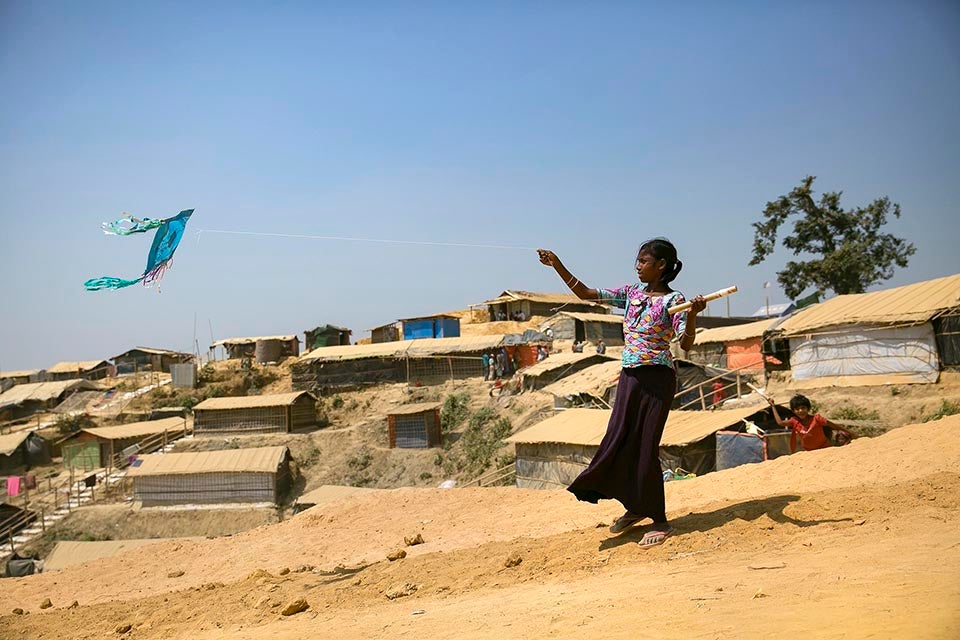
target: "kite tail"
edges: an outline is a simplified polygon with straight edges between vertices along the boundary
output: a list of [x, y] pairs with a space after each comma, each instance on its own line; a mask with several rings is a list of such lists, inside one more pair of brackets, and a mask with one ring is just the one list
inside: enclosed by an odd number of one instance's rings
[[141, 278], [144, 285], [148, 287], [161, 280], [166, 270], [172, 266], [172, 259], [165, 260], [152, 269], [144, 274]]
[[136, 284], [145, 278], [141, 276], [136, 279], [129, 280], [108, 276], [103, 277], [90, 279], [84, 282], [85, 289], [89, 291], [94, 291], [104, 289], [119, 289]]
[[106, 222], [102, 223], [102, 228], [105, 234], [125, 236], [137, 233], [142, 233], [157, 228], [163, 224], [164, 220], [146, 218], [140, 219], [127, 215], [125, 217], [113, 222]]

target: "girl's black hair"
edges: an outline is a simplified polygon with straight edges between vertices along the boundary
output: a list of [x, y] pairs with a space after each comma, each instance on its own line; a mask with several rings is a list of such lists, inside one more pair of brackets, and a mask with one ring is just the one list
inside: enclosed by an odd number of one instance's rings
[[790, 403], [790, 409], [794, 411], [801, 407], [805, 407], [810, 411], [812, 407], [810, 400], [806, 397], [802, 395], [798, 394], [791, 398]]
[[675, 247], [668, 239], [661, 237], [657, 237], [643, 243], [638, 251], [638, 255], [645, 252], [659, 260], [661, 259], [666, 261], [666, 266], [660, 280], [664, 284], [668, 284], [675, 279], [681, 270], [683, 265], [677, 256], [677, 251]]

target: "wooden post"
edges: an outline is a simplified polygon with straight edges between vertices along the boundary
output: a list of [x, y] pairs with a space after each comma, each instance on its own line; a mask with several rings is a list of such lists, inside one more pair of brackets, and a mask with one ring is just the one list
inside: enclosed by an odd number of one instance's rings
[[42, 532], [45, 533], [46, 529], [45, 528], [45, 513], [43, 508], [41, 508], [40, 511], [40, 515]]
[[452, 357], [448, 356], [447, 358], [448, 360], [448, 364], [450, 372], [450, 377], [452, 383], [454, 380], [454, 372], [452, 362]]
[[700, 402], [702, 410], [706, 410], [706, 404], [703, 389], [703, 384], [699, 384], [701, 385], [698, 385], [699, 395]]
[[736, 380], [737, 390], [737, 398], [738, 398], [742, 397], [741, 378], [741, 373], [738, 369], [737, 372]]

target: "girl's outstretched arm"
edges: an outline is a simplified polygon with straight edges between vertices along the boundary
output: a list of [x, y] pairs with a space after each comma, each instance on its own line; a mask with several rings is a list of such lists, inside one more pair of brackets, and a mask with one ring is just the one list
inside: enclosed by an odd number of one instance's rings
[[569, 270], [563, 265], [558, 256], [553, 251], [542, 249], [537, 250], [540, 262], [545, 265], [553, 267], [564, 283], [577, 297], [583, 300], [595, 302], [599, 302], [599, 295], [597, 290], [583, 283], [577, 278], [571, 274]]

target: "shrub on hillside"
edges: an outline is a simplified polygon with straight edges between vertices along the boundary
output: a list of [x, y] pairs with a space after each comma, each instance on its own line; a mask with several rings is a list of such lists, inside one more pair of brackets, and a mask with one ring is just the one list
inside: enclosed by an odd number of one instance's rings
[[948, 400], [943, 400], [941, 406], [932, 413], [928, 414], [923, 417], [922, 422], [927, 422], [937, 420], [947, 416], [954, 415], [960, 413], [960, 403], [952, 402]]
[[469, 396], [464, 393], [456, 393], [448, 396], [444, 401], [440, 414], [441, 430], [445, 433], [450, 431], [462, 424], [469, 414], [468, 404], [469, 402]]

